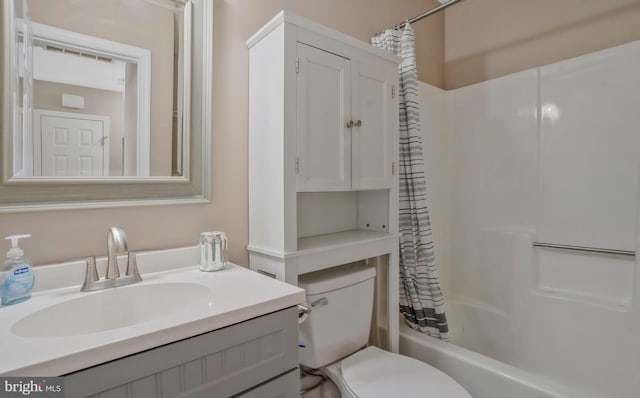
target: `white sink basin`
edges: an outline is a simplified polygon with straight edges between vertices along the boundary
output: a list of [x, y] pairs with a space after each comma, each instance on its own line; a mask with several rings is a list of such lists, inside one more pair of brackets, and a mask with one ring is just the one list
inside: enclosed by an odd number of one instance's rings
[[50, 306], [30, 314], [16, 322], [11, 329], [12, 334], [23, 337], [64, 337], [95, 333], [126, 327], [169, 316], [196, 306], [209, 306], [210, 290], [205, 286], [194, 283], [161, 283], [159, 284], [139, 284], [103, 290]]

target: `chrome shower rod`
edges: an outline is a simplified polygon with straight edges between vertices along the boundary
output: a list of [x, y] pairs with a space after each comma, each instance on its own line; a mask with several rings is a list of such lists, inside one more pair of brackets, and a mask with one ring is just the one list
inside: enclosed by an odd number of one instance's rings
[[418, 21], [449, 6], [461, 0], [451, 0], [449, 1], [444, 3], [421, 14], [407, 20], [397, 25], [395, 25], [395, 28], [400, 28], [404, 27], [407, 23], [413, 23]]

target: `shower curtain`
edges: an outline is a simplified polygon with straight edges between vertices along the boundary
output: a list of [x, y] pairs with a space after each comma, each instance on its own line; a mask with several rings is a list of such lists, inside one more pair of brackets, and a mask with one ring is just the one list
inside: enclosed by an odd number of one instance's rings
[[400, 243], [400, 310], [410, 327], [448, 342], [449, 338], [448, 327], [435, 259], [435, 253], [428, 209], [422, 140], [419, 121], [419, 105], [417, 75], [415, 60], [415, 42], [413, 30], [407, 22], [403, 31], [396, 29], [389, 29], [375, 36], [371, 40], [373, 45], [391, 52], [401, 57], [399, 85], [400, 117], [399, 148], [399, 215]]

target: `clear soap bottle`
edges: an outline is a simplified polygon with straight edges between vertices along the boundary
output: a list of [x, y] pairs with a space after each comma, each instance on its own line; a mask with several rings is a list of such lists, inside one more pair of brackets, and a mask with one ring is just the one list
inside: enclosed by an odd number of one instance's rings
[[27, 300], [31, 297], [31, 293], [34, 283], [34, 275], [32, 269], [32, 265], [28, 258], [25, 257], [23, 250], [18, 247], [18, 239], [25, 238], [32, 236], [31, 235], [14, 235], [6, 237], [7, 240], [11, 240], [11, 249], [7, 252], [5, 261], [0, 271], [0, 290], [1, 304], [6, 306], [18, 303]]

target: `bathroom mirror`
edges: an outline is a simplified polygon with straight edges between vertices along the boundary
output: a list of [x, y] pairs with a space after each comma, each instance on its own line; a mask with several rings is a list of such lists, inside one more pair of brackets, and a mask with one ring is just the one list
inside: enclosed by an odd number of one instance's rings
[[3, 73], [2, 78], [2, 181], [0, 187], [0, 210], [23, 210], [62, 207], [90, 207], [152, 202], [206, 202], [209, 189], [209, 139], [211, 104], [211, 69], [212, 3], [205, 0], [56, 0], [6, 0], [1, 4]]

